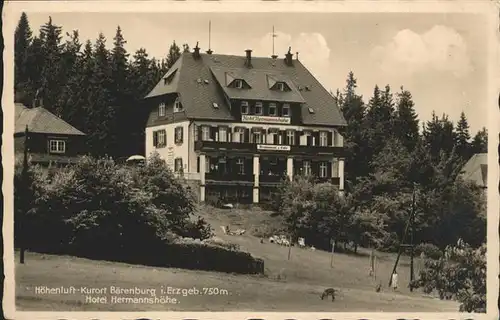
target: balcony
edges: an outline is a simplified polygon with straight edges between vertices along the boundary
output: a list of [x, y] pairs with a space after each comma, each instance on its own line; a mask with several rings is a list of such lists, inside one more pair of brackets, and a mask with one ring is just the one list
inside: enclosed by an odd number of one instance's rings
[[284, 176], [280, 175], [259, 175], [259, 184], [262, 185], [279, 185], [282, 181], [284, 178]]
[[292, 145], [291, 148], [290, 153], [294, 154], [307, 155], [319, 155], [323, 154], [328, 155], [332, 155], [338, 157], [346, 157], [345, 147], [322, 146], [310, 146], [296, 145]]
[[248, 143], [228, 142], [206, 141], [195, 141], [195, 151], [231, 151], [249, 153], [263, 153], [261, 154], [269, 153], [287, 155], [329, 155], [337, 157], [345, 157], [345, 147], [319, 146], [285, 145], [263, 144]]
[[245, 143], [229, 142], [207, 141], [195, 141], [195, 150], [198, 151], [227, 151], [225, 150], [244, 152], [256, 152], [256, 145], [252, 143]]
[[215, 172], [211, 172], [209, 173], [205, 173], [205, 178], [206, 184], [213, 184], [236, 185], [253, 185], [254, 181], [254, 175], [246, 173], [246, 174], [225, 173]]

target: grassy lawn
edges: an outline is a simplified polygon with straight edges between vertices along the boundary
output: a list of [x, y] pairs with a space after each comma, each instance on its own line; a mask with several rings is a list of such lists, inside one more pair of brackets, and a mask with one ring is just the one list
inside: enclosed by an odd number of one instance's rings
[[[65, 256], [57, 256], [28, 253], [25, 265], [16, 264], [17, 306], [19, 310], [139, 311], [143, 310], [158, 311], [164, 310], [185, 311], [309, 311], [325, 312], [372, 311], [457, 312], [458, 306], [455, 302], [439, 300], [425, 295], [418, 291], [412, 293], [406, 288], [409, 278], [408, 258], [403, 256], [398, 270], [401, 287], [398, 292], [392, 292], [387, 286], [395, 258], [393, 254], [380, 254], [377, 275], [383, 286], [382, 292], [375, 293], [376, 282], [368, 276], [368, 257], [362, 254], [357, 256], [342, 254], [334, 255], [333, 267], [330, 267], [331, 253], [292, 248], [291, 260], [287, 260], [288, 248], [268, 243], [261, 243], [257, 237], [253, 236], [251, 230], [263, 224], [270, 226], [274, 222], [265, 211], [253, 210], [222, 210], [203, 208], [199, 211], [212, 225], [218, 237], [240, 245], [241, 249], [265, 259], [265, 276], [238, 275], [210, 272], [148, 267], [101, 261], [95, 261]], [[150, 304], [146, 303], [111, 303], [110, 286], [126, 288], [134, 287], [156, 289], [157, 297], [164, 296], [175, 298], [176, 302]], [[85, 303], [85, 294], [79, 292], [72, 294], [35, 294], [35, 286], [66, 287], [109, 288], [107, 293], [91, 295], [107, 297], [107, 301], [102, 303]], [[201, 292], [206, 288], [219, 288], [219, 294], [180, 295], [161, 293], [161, 287], [196, 288]], [[320, 299], [319, 295], [326, 287], [334, 287], [340, 291], [335, 302]], [[222, 234], [220, 225], [230, 225], [232, 229], [243, 228], [248, 231], [242, 236], [230, 236]], [[145, 297], [148, 295], [128, 295], [122, 294], [118, 297]]]

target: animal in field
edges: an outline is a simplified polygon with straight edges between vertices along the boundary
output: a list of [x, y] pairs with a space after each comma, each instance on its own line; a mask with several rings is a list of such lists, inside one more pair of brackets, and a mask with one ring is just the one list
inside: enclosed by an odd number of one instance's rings
[[331, 296], [333, 302], [335, 299], [335, 298], [337, 290], [336, 290], [333, 288], [328, 288], [326, 289], [325, 289], [321, 296], [321, 300], [324, 300], [326, 297]]

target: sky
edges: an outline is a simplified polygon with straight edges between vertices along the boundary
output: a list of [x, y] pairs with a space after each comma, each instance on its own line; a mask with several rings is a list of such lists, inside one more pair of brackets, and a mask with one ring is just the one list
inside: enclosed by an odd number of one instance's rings
[[211, 20], [211, 48], [215, 53], [244, 55], [246, 49], [252, 49], [253, 56], [272, 56], [272, 30], [274, 25], [276, 36], [274, 40], [275, 53], [282, 58], [290, 45], [293, 53], [299, 51], [299, 58], [328, 90], [344, 89], [347, 75], [351, 70], [358, 80], [358, 92], [363, 95], [366, 103], [372, 95], [374, 86], [384, 87], [389, 84], [393, 92], [400, 92], [401, 85], [412, 93], [420, 121], [429, 121], [433, 110], [439, 117], [445, 112], [454, 123], [459, 119], [460, 113], [464, 110], [468, 119], [472, 135], [483, 127], [487, 127], [487, 47], [486, 20], [482, 15], [459, 13], [174, 13], [83, 13], [79, 12], [33, 13], [27, 11], [31, 28], [38, 33], [39, 28], [51, 16], [54, 24], [63, 26], [63, 33], [78, 30], [82, 41], [95, 40], [101, 31], [107, 39], [107, 45], [111, 47], [118, 24], [127, 42], [126, 49], [132, 54], [141, 47], [146, 49], [151, 56], [164, 59], [174, 39], [179, 46], [186, 42], [193, 48], [198, 40], [202, 52], [208, 49], [208, 25]]

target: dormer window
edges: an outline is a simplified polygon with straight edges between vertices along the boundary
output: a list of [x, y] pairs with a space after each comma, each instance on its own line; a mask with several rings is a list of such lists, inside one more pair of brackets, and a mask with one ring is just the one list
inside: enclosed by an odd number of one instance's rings
[[272, 90], [281, 91], [290, 91], [290, 89], [286, 83], [281, 81], [282, 82], [277, 82], [272, 86]]
[[289, 117], [290, 115], [290, 105], [288, 104], [284, 104], [282, 110], [282, 116], [285, 117]]
[[174, 112], [181, 112], [182, 110], [182, 106], [180, 102], [179, 98], [176, 98], [175, 102], [174, 103]]
[[165, 103], [160, 103], [159, 108], [158, 106], [158, 111], [159, 117], [164, 117], [166, 114], [166, 108]]
[[249, 108], [248, 102], [246, 101], [242, 101], [241, 106], [241, 114], [248, 114]]
[[256, 102], [255, 107], [255, 114], [258, 115], [262, 115], [263, 107], [262, 102]]
[[238, 79], [236, 80], [235, 81], [235, 88], [242, 89], [243, 87], [243, 81], [239, 79]]
[[269, 106], [269, 115], [271, 116], [275, 116], [277, 115], [276, 104], [272, 103]]

